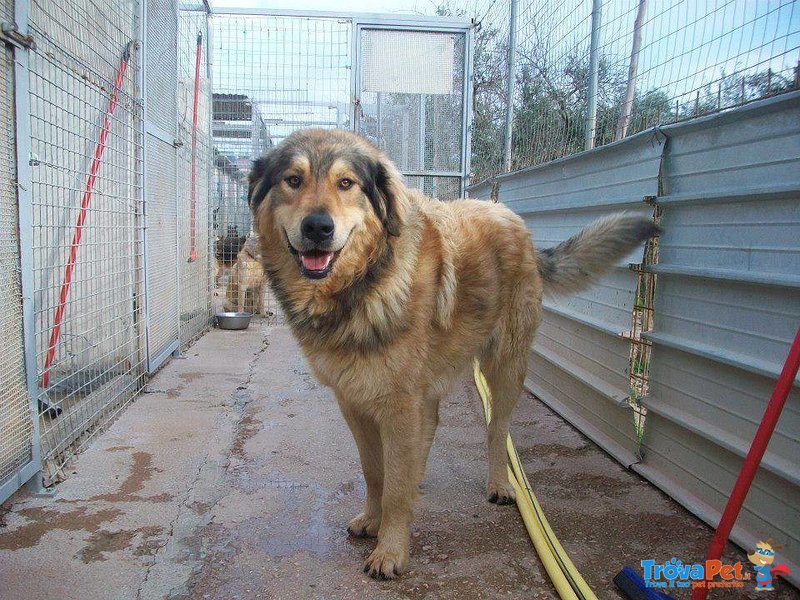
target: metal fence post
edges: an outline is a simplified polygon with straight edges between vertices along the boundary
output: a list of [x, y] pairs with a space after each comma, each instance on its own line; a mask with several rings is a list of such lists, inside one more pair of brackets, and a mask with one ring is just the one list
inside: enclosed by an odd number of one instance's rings
[[588, 91], [588, 102], [585, 126], [585, 150], [590, 150], [594, 148], [595, 142], [597, 99], [598, 82], [599, 60], [598, 50], [599, 40], [599, 31], [601, 23], [601, 0], [593, 0], [591, 19], [590, 57]]
[[[32, 459], [29, 467], [20, 474], [20, 484], [30, 480], [31, 489], [35, 492], [43, 491], [40, 430], [38, 401], [39, 397], [39, 377], [36, 344], [34, 293], [33, 216], [31, 164], [31, 131], [29, 63], [30, 49], [16, 48], [14, 52], [14, 90], [17, 158], [16, 169], [19, 233], [21, 284], [22, 293], [24, 354], [27, 390], [30, 396], [32, 425], [31, 453]], [[14, 19], [19, 32], [24, 36], [29, 35], [29, 2], [16, 2]]]
[[508, 61], [506, 110], [504, 134], [504, 148], [503, 159], [504, 171], [509, 172], [512, 168], [512, 139], [514, 98], [516, 86], [516, 37], [518, 5], [518, 0], [511, 0], [509, 30]]
[[134, 98], [139, 104], [138, 122], [136, 127], [137, 169], [137, 197], [136, 222], [137, 236], [135, 257], [136, 273], [137, 307], [140, 312], [135, 311], [137, 344], [140, 363], [146, 365], [142, 372], [142, 384], [143, 386], [147, 362], [147, 338], [149, 330], [149, 316], [147, 298], [147, 259], [146, 184], [146, 176], [144, 171], [145, 157], [145, 71], [146, 62], [145, 51], [147, 28], [147, 15], [146, 0], [137, 0], [135, 33], [138, 46], [138, 68], [136, 73]]

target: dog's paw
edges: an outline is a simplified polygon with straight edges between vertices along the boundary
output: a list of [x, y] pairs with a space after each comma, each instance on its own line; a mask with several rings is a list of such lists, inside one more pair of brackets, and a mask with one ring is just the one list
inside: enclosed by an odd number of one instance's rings
[[402, 550], [386, 546], [379, 542], [377, 546], [364, 563], [363, 571], [373, 578], [381, 580], [392, 579], [404, 573], [407, 568], [409, 560], [408, 550]]
[[380, 518], [369, 516], [362, 512], [350, 521], [347, 528], [348, 533], [355, 537], [376, 537], [380, 527]]
[[489, 502], [501, 505], [515, 504], [515, 492], [511, 484], [508, 481], [500, 483], [490, 481], [487, 486], [487, 498]]

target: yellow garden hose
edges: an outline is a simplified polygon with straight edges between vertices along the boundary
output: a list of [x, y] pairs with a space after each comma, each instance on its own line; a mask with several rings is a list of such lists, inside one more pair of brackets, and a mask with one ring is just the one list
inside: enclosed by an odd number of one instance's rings
[[[510, 465], [508, 469], [509, 480], [515, 490], [517, 505], [534, 546], [561, 600], [598, 600], [574, 566], [554, 534], [530, 485], [510, 436], [507, 439], [507, 449]], [[478, 361], [474, 360], [474, 377], [478, 391], [482, 401], [487, 425], [491, 420], [491, 393]]]

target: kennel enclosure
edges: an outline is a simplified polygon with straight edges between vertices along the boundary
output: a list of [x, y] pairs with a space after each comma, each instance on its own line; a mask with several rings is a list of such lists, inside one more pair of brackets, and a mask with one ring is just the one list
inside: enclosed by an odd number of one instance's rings
[[[45, 483], [57, 482], [69, 460], [147, 385], [148, 377], [205, 331], [224, 298], [229, 272], [215, 277], [217, 240], [249, 234], [252, 224], [246, 198], [249, 162], [300, 127], [346, 128], [362, 134], [390, 155], [410, 184], [446, 201], [462, 195], [504, 201], [526, 220], [540, 246], [555, 245], [601, 214], [623, 208], [660, 219], [666, 236], [619, 267], [597, 288], [566, 301], [549, 301], [528, 373], [528, 388], [623, 464], [639, 472], [706, 521], [714, 522], [782, 356], [800, 317], [798, 199], [800, 32], [795, 0], [772, 1], [760, 12], [742, 0], [719, 0], [705, 16], [679, 2], [663, 2], [645, 26], [640, 74], [627, 138], [617, 140], [612, 125], [619, 115], [620, 64], [626, 72], [638, 2], [584, 1], [528, 3], [509, 0], [477, 2], [474, 18], [234, 10], [212, 14], [207, 3], [170, 0], [0, 0], [0, 19], [4, 24], [0, 57], [0, 179], [2, 329], [0, 427], [0, 500], [42, 471]], [[746, 545], [760, 535], [780, 539], [795, 574], [798, 557], [798, 390], [795, 385], [734, 539]], [[584, 84], [592, 29], [598, 32], [599, 87], [592, 93]], [[593, 93], [597, 95], [596, 150], [584, 153], [584, 112]], [[695, 35], [688, 59], [658, 50]], [[716, 31], [728, 22], [732, 31], [754, 30], [750, 43]], [[509, 140], [513, 172], [503, 174], [501, 142]], [[730, 60], [740, 61], [732, 74], [715, 72]], [[600, 5], [604, 20], [594, 27], [592, 6]], [[517, 74], [509, 68], [515, 47]]]
[[[208, 3], [170, 0], [3, 1], [2, 102], [3, 149], [0, 158], [4, 236], [2, 241], [4, 310], [0, 319], [7, 343], [2, 352], [4, 392], [0, 424], [0, 496], [4, 499], [41, 469], [46, 485], [61, 479], [66, 462], [143, 389], [149, 377], [172, 356], [179, 355], [210, 326], [212, 313], [221, 308], [231, 273], [220, 272], [215, 258], [217, 243], [229, 236], [247, 236], [253, 228], [247, 202], [247, 175], [251, 161], [293, 131], [305, 127], [344, 128], [362, 133], [396, 160], [411, 184], [445, 200], [463, 195], [469, 163], [471, 25], [468, 20], [319, 13], [238, 11], [212, 15]], [[266, 298], [266, 312], [275, 313], [274, 299]]]

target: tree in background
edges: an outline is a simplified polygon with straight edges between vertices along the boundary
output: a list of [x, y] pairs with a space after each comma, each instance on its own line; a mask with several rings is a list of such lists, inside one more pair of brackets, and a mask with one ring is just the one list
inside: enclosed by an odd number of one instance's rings
[[[512, 170], [538, 164], [584, 151], [584, 123], [588, 99], [589, 61], [588, 52], [574, 51], [554, 58], [544, 36], [539, 36], [533, 23], [533, 35], [517, 48], [517, 74], [512, 142]], [[675, 91], [667, 88], [638, 89], [633, 85], [625, 135], [629, 136], [654, 127], [711, 113], [797, 88], [796, 80], [768, 69], [747, 74], [721, 74], [719, 79], [703, 86], [700, 90], [676, 98]], [[498, 23], [479, 23], [475, 33], [473, 75], [472, 181], [476, 182], [502, 172], [503, 134], [507, 96], [506, 86], [508, 45], [508, 30]], [[629, 99], [630, 57], [600, 55], [599, 60], [596, 136], [597, 147], [615, 140], [624, 108]], [[437, 14], [447, 16], [465, 16], [465, 9], [452, 9], [448, 3], [437, 6]]]

